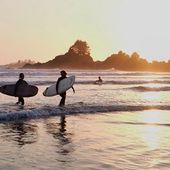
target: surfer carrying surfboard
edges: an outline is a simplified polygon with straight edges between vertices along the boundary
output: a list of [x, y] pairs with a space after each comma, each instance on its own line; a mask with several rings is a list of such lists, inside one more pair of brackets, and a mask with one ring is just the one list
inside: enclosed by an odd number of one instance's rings
[[[24, 79], [24, 74], [22, 73], [19, 74], [19, 79], [16, 83], [15, 86], [14, 93], [15, 95], [19, 86], [24, 84], [28, 84]], [[22, 97], [18, 97], [18, 102], [16, 102], [16, 104], [20, 104], [21, 102], [21, 105], [24, 105], [24, 98]]]
[[[58, 90], [59, 82], [64, 79], [67, 78], [67, 74], [65, 70], [63, 70], [60, 72], [61, 76], [61, 77], [58, 78], [56, 85], [56, 90], [58, 94]], [[66, 95], [66, 91], [60, 94], [61, 98], [59, 105], [60, 106], [64, 106], [65, 104]], [[73, 86], [71, 87], [74, 93], [75, 93], [75, 90]]]

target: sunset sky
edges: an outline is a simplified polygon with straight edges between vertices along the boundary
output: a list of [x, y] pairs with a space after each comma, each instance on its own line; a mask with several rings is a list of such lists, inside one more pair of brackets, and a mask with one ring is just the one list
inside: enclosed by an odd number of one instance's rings
[[53, 59], [57, 55], [64, 54], [75, 41], [79, 39], [87, 42], [91, 49], [91, 55], [94, 60], [102, 60], [114, 53], [116, 53], [121, 50], [131, 55], [135, 51], [139, 53], [141, 57], [150, 60], [166, 60], [170, 59], [170, 19], [169, 21], [170, 12], [169, 8], [170, 4], [170, 0], [0, 0], [0, 65], [17, 61], [18, 59], [22, 60], [27, 59], [43, 62]]

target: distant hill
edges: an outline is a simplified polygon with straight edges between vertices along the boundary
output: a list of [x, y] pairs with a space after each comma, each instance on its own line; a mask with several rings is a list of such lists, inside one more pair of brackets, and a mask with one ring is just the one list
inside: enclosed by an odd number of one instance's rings
[[56, 56], [55, 58], [47, 62], [43, 63], [37, 63], [31, 64], [33, 63], [28, 63], [23, 66], [23, 68], [34, 68], [38, 69], [47, 68], [54, 68], [65, 69], [63, 68], [72, 69], [113, 69], [125, 71], [154, 71], [165, 72], [165, 71], [169, 72], [170, 70], [170, 60], [167, 62], [163, 61], [161, 62], [155, 61], [149, 62], [145, 59], [141, 58], [139, 54], [135, 51], [131, 56], [121, 51], [120, 50], [117, 54], [113, 54], [105, 59], [104, 61], [93, 61], [93, 59], [90, 54], [90, 49], [86, 41], [77, 40], [69, 49], [65, 54]]
[[35, 61], [34, 61], [27, 59], [29, 60], [19, 60], [16, 62], [5, 65], [4, 66], [4, 67], [9, 68], [24, 68], [22, 67], [26, 64], [35, 64]]

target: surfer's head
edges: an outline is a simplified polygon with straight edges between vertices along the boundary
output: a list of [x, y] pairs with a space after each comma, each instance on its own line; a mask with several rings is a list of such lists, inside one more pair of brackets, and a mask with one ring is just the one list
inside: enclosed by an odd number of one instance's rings
[[24, 79], [24, 74], [22, 73], [20, 73], [19, 76], [20, 79]]
[[65, 77], [67, 74], [65, 70], [63, 70], [59, 73], [61, 73], [61, 76]]

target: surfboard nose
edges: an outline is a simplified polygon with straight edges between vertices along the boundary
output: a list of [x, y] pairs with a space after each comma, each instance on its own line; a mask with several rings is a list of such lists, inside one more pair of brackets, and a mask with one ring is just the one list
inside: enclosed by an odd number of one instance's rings
[[48, 89], [47, 87], [43, 93], [43, 96], [46, 96], [46, 92]]

